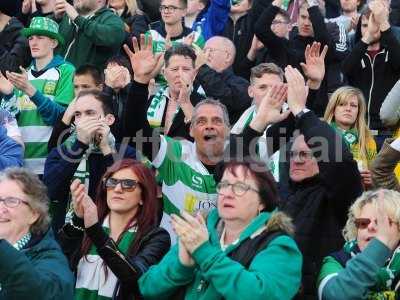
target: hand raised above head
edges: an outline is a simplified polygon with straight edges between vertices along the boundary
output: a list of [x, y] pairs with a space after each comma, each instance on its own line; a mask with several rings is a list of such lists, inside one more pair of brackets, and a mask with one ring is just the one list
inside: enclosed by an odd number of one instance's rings
[[134, 73], [134, 79], [138, 82], [147, 84], [152, 77], [152, 71], [156, 68], [159, 61], [161, 57], [161, 53], [153, 54], [152, 47], [152, 40], [151, 36], [146, 37], [142, 33], [140, 36], [140, 45], [138, 42], [136, 37], [132, 38], [133, 51], [132, 52], [126, 44], [123, 47], [130, 60], [131, 65]]
[[325, 62], [324, 62], [328, 49], [328, 45], [325, 45], [321, 53], [320, 51], [321, 43], [317, 42], [313, 42], [312, 46], [307, 45], [305, 52], [305, 63], [300, 64], [306, 77], [311, 80], [318, 82], [322, 82], [325, 74]]
[[306, 103], [308, 94], [308, 88], [305, 84], [304, 78], [300, 72], [295, 68], [289, 65], [285, 69], [285, 77], [287, 81], [288, 88], [287, 95], [287, 102], [292, 113], [296, 115], [306, 107]]

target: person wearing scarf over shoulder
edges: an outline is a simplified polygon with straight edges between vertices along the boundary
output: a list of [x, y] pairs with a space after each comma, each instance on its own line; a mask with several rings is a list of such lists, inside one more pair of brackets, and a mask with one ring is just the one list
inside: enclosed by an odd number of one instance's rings
[[400, 285], [400, 249], [399, 245], [400, 235], [399, 225], [400, 219], [400, 193], [392, 190], [383, 189], [375, 191], [368, 191], [361, 195], [349, 209], [348, 219], [343, 231], [346, 242], [342, 249], [325, 257], [318, 279], [318, 291], [319, 299], [329, 300], [334, 299], [347, 299], [390, 300], [399, 299], [400, 295], [399, 289]]
[[349, 86], [345, 86], [336, 90], [331, 96], [324, 115], [324, 120], [332, 126], [343, 137], [344, 141], [348, 146], [358, 164], [359, 169], [364, 187], [364, 189], [368, 189], [372, 187], [372, 176], [369, 169], [377, 153], [377, 146], [365, 122], [366, 102], [360, 89]]
[[160, 203], [157, 199], [157, 188], [154, 173], [142, 163], [131, 159], [123, 159], [110, 166], [101, 179], [94, 202], [85, 190], [85, 186], [77, 179], [71, 184], [71, 192], [73, 200], [74, 214], [72, 220], [63, 227], [60, 233], [59, 238], [62, 249], [70, 261], [71, 269], [76, 273], [75, 295], [74, 300], [108, 300], [141, 299], [138, 291], [137, 280], [152, 265], [158, 263], [170, 247], [170, 238], [167, 231], [159, 227], [159, 207]]

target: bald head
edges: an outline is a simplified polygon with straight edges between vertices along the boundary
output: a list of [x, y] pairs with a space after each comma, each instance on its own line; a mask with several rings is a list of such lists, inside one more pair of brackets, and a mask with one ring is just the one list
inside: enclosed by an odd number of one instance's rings
[[207, 55], [207, 65], [216, 71], [221, 72], [228, 68], [233, 64], [236, 54], [236, 50], [235, 46], [231, 40], [227, 38], [220, 36], [215, 36], [206, 41], [204, 49]]

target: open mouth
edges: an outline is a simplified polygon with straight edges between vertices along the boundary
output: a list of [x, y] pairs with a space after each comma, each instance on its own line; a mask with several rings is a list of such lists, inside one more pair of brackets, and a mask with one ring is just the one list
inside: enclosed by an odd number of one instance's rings
[[207, 134], [205, 135], [204, 136], [204, 140], [208, 142], [209, 141], [216, 141], [217, 139], [217, 135], [213, 134]]
[[11, 221], [9, 219], [1, 218], [0, 219], [0, 223], [4, 223], [9, 222]]

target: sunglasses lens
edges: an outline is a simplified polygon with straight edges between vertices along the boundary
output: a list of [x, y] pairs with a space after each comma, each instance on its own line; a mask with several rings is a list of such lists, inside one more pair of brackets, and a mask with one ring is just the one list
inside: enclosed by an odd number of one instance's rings
[[371, 222], [371, 220], [367, 218], [360, 218], [355, 220], [355, 226], [360, 229], [364, 229], [368, 227], [368, 226]]
[[130, 190], [136, 188], [137, 183], [135, 180], [127, 179], [126, 179], [121, 181], [122, 185], [122, 188], [125, 189]]

